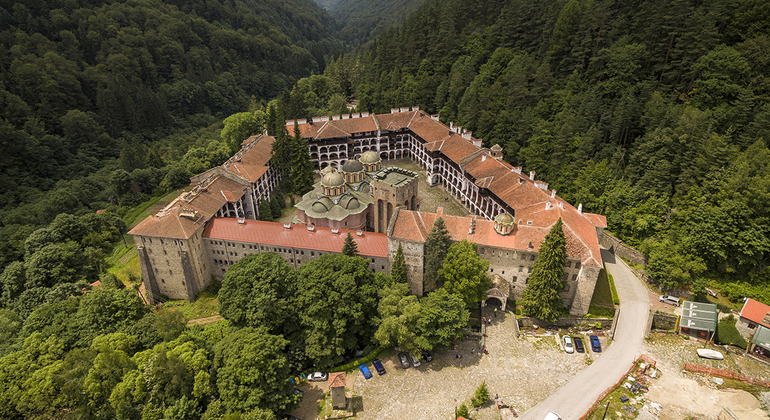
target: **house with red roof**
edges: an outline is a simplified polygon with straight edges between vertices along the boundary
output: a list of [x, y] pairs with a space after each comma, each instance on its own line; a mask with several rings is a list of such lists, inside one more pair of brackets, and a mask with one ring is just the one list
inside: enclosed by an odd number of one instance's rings
[[740, 313], [739, 319], [736, 324], [736, 327], [744, 337], [749, 338], [756, 333], [758, 327], [770, 328], [770, 306], [764, 304], [750, 298], [747, 298]]

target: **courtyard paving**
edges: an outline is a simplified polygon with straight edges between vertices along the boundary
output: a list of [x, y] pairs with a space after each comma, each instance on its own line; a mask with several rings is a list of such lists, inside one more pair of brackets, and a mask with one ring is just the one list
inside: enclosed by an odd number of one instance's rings
[[[493, 403], [494, 395], [499, 395], [505, 403], [520, 412], [537, 404], [567, 382], [590, 362], [588, 358], [598, 355], [567, 354], [560, 348], [555, 335], [540, 337], [526, 337], [516, 338], [513, 317], [509, 312], [495, 317], [487, 332], [486, 345], [489, 355], [480, 355], [481, 343], [478, 339], [473, 338], [460, 342], [457, 349], [434, 354], [434, 360], [417, 368], [401, 369], [395, 351], [383, 358], [387, 373], [366, 381], [357, 370], [348, 376], [348, 387], [355, 396], [360, 396], [363, 408], [357, 415], [357, 419], [403, 418], [416, 419], [451, 419], [455, 409], [463, 402], [470, 407], [470, 400], [479, 385], [486, 380], [492, 397], [488, 403], [472, 413], [474, 419], [500, 419], [502, 415]], [[462, 355], [462, 359], [457, 359], [456, 354]]]

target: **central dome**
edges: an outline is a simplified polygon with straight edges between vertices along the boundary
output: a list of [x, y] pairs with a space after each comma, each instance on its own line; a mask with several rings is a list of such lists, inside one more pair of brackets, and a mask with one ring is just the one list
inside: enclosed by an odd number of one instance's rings
[[510, 215], [506, 213], [502, 213], [497, 215], [494, 219], [495, 223], [497, 223], [507, 225], [513, 224], [515, 223], [515, 219]]
[[374, 151], [369, 150], [363, 153], [360, 159], [359, 159], [361, 163], [365, 165], [370, 164], [375, 164], [381, 162], [381, 159], [379, 155]]
[[334, 171], [328, 173], [324, 175], [321, 181], [321, 184], [326, 187], [338, 187], [344, 185], [345, 182], [343, 176], [338, 172]]
[[363, 166], [362, 163], [356, 160], [349, 160], [342, 165], [342, 171], [350, 173], [355, 173], [359, 172], [363, 170]]

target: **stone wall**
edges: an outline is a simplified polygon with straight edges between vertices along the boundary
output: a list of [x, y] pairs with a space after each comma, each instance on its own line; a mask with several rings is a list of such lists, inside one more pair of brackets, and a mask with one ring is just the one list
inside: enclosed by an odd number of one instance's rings
[[652, 325], [652, 329], [661, 330], [674, 330], [676, 327], [678, 317], [666, 314], [660, 313], [655, 313], [653, 316]]
[[552, 322], [547, 322], [531, 317], [521, 317], [517, 319], [520, 328], [531, 327], [545, 328], [550, 326], [554, 326], [558, 328], [570, 328], [577, 327], [595, 329], [595, 322], [601, 322], [601, 329], [607, 329], [611, 328], [613, 322], [613, 318], [594, 318], [590, 319], [580, 318], [562, 318]]
[[636, 264], [645, 265], [647, 264], [647, 258], [640, 252], [623, 243], [620, 239], [614, 236], [605, 230], [599, 239], [600, 245], [614, 253], [616, 255], [632, 262]]

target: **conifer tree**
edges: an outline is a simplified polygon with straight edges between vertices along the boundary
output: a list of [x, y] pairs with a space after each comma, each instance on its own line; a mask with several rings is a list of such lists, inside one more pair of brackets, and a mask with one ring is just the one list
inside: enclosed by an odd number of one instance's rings
[[270, 202], [270, 207], [273, 220], [275, 220], [281, 217], [281, 209], [278, 196], [277, 194], [272, 197], [272, 198]]
[[296, 119], [294, 122], [294, 135], [292, 139], [292, 165], [291, 169], [292, 173], [293, 192], [298, 195], [302, 195], [313, 189], [313, 167], [309, 153], [307, 141], [302, 137]]
[[273, 221], [272, 209], [271, 208], [270, 203], [263, 199], [259, 202], [259, 220], [268, 221]]
[[564, 305], [559, 294], [564, 288], [566, 284], [564, 277], [564, 269], [566, 262], [566, 241], [562, 227], [563, 222], [560, 218], [553, 226], [550, 231], [545, 237], [541, 246], [531, 274], [528, 279], [527, 286], [521, 296], [521, 305], [524, 314], [549, 322], [558, 319], [564, 311]]
[[395, 283], [408, 283], [407, 269], [401, 243], [399, 243], [396, 254], [394, 258], [392, 267], [391, 268], [391, 277]]
[[358, 255], [358, 250], [357, 245], [352, 236], [349, 231], [344, 243], [342, 250], [342, 254], [353, 257]]
[[439, 271], [442, 268], [445, 257], [451, 244], [451, 237], [445, 225], [443, 218], [437, 217], [425, 243], [425, 259], [423, 280], [425, 293], [435, 290], [442, 286], [443, 281], [440, 276]]

